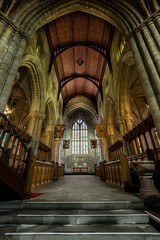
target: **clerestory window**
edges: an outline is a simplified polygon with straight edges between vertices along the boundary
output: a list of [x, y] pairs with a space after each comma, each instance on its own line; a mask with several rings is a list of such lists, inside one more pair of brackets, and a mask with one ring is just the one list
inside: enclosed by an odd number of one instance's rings
[[72, 154], [77, 154], [75, 155], [82, 154], [88, 154], [88, 131], [87, 124], [83, 121], [80, 119], [79, 119], [73, 124], [72, 129]]

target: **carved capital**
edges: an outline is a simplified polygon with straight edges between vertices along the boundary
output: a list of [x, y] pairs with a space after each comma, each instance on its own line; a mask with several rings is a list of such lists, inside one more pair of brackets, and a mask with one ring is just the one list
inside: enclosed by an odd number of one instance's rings
[[44, 115], [46, 114], [35, 111], [31, 111], [28, 116], [29, 120], [33, 118], [37, 118], [43, 120], [44, 120], [46, 116]]

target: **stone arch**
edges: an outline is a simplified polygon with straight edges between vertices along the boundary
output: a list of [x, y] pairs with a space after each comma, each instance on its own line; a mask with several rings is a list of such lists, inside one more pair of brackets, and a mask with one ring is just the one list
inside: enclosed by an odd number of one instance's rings
[[43, 121], [42, 126], [41, 135], [40, 137], [42, 142], [46, 144], [47, 146], [51, 147], [53, 143], [54, 130], [56, 122], [56, 113], [55, 106], [54, 102], [52, 98], [50, 98], [46, 101], [45, 108], [45, 119]]
[[84, 109], [88, 111], [94, 116], [95, 120], [96, 120], [97, 113], [94, 106], [90, 100], [85, 97], [81, 96], [77, 96], [75, 97], [69, 101], [65, 107], [63, 116], [63, 120], [64, 122], [66, 118], [68, 114], [69, 114], [75, 110], [79, 108], [80, 108]]
[[61, 0], [57, 3], [50, 0], [43, 2], [39, 2], [38, 0], [33, 2], [27, 3], [22, 2], [17, 8], [11, 16], [14, 20], [17, 26], [18, 25], [30, 36], [40, 27], [41, 27], [50, 21], [56, 18], [75, 11], [81, 11], [89, 13], [97, 16], [111, 23], [122, 32], [126, 34], [133, 30], [137, 26], [147, 17], [143, 10], [143, 6], [141, 4], [132, 2], [129, 3], [122, 0], [118, 1], [114, 0], [108, 1], [102, 3], [97, 0], [93, 2], [87, 1], [70, 0], [66, 2]]
[[[145, 103], [144, 101], [145, 97], [145, 93], [139, 77], [138, 76], [138, 72], [133, 55], [130, 50], [126, 52], [126, 54], [122, 57], [121, 61], [121, 65], [119, 71], [119, 78], [117, 79], [116, 88], [115, 101], [117, 112], [117, 120], [123, 121], [125, 126], [124, 128], [126, 132], [127, 131], [131, 130], [132, 128], [138, 124], [148, 116], [148, 113], [145, 108]], [[135, 101], [134, 103], [132, 98], [138, 98], [137, 97], [142, 99], [138, 100], [136, 99], [136, 103]], [[144, 111], [146, 112], [142, 114], [141, 115], [139, 110]], [[137, 102], [139, 102], [139, 106], [138, 107]], [[141, 109], [138, 108], [140, 107]]]
[[46, 120], [46, 124], [52, 125], [50, 124], [55, 124], [56, 120], [56, 113], [54, 101], [50, 98], [49, 98], [46, 103], [46, 111], [44, 112], [47, 112]]
[[107, 132], [107, 139], [108, 147], [110, 147], [119, 136], [119, 133], [117, 138], [116, 134], [117, 135], [116, 133], [115, 135], [115, 129], [117, 113], [117, 107], [116, 107], [114, 99], [110, 96], [107, 96], [106, 102], [105, 106], [106, 104], [106, 111], [104, 117], [104, 123], [106, 124]]
[[43, 73], [39, 67], [37, 67], [41, 64], [39, 64], [37, 58], [36, 60], [33, 56], [26, 54], [28, 55], [24, 55], [20, 66], [24, 66], [28, 68], [30, 72], [32, 89], [32, 96], [31, 111], [35, 111], [43, 113], [45, 110], [45, 103], [44, 105], [45, 99], [45, 88], [43, 78]]
[[129, 100], [130, 79], [130, 78], [132, 74], [132, 69], [135, 64], [135, 62], [132, 54], [131, 51], [129, 51], [122, 57], [121, 61], [121, 65], [119, 71], [119, 76], [117, 79], [116, 88], [115, 101], [117, 112], [117, 113], [120, 117], [130, 113]]
[[113, 97], [108, 96], [107, 99], [107, 105], [106, 103], [107, 107], [105, 117], [105, 119], [104, 119], [107, 124], [110, 124], [114, 122], [114, 118], [115, 114], [117, 114], [115, 103], [113, 99], [111, 98]]

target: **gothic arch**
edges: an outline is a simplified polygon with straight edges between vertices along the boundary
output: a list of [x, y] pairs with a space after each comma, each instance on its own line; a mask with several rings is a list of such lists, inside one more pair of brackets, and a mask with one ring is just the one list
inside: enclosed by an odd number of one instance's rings
[[47, 114], [46, 119], [46, 124], [51, 125], [55, 124], [56, 120], [56, 113], [54, 101], [50, 98], [49, 98], [46, 103], [46, 110]]
[[96, 117], [97, 113], [94, 106], [90, 100], [85, 97], [81, 96], [77, 96], [75, 97], [67, 103], [63, 116], [63, 121], [65, 121], [66, 117], [72, 112], [75, 110], [80, 109], [78, 108], [84, 109], [88, 111], [94, 116], [94, 117], [96, 121]]
[[130, 113], [129, 100], [130, 102], [129, 95], [130, 83], [130, 79], [132, 75], [132, 69], [135, 63], [131, 51], [129, 51], [122, 57], [121, 61], [121, 65], [119, 71], [119, 76], [117, 79], [116, 87], [115, 102], [117, 110], [117, 113], [120, 117], [125, 115], [126, 114]]
[[39, 64], [38, 61], [32, 56], [27, 54], [26, 56], [25, 54], [22, 60], [21, 66], [24, 66], [28, 68], [30, 72], [32, 88], [32, 96], [31, 111], [35, 111], [43, 113], [45, 110], [45, 88], [43, 78], [43, 73], [39, 67], [38, 68]]
[[16, 25], [18, 25], [31, 37], [34, 32], [40, 27], [41, 27], [50, 21], [56, 18], [64, 15], [71, 12], [77, 11], [81, 11], [89, 13], [97, 16], [109, 22], [125, 34], [127, 34], [137, 27], [146, 18], [148, 13], [147, 10], [148, 10], [146, 4], [138, 3], [134, 1], [126, 2], [122, 0], [115, 0], [107, 1], [102, 3], [97, 0], [93, 2], [89, 1], [82, 1], [74, 0], [76, 1], [71, 0], [67, 1], [60, 0], [58, 3], [50, 0], [41, 2], [37, 0], [29, 3], [22, 2], [15, 10], [11, 15]]

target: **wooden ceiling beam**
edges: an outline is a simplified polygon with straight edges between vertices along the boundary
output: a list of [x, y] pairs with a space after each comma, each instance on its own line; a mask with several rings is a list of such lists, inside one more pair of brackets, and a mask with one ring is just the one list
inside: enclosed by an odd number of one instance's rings
[[100, 45], [93, 44], [88, 42], [84, 43], [74, 43], [64, 46], [60, 47], [56, 49], [52, 49], [51, 51], [51, 55], [49, 67], [49, 73], [51, 70], [52, 65], [56, 58], [58, 56], [65, 51], [71, 48], [78, 46], [84, 46], [92, 49], [96, 51], [102, 55], [104, 57], [107, 62], [109, 66], [110, 71], [112, 71], [112, 67], [111, 63], [110, 54], [108, 50], [104, 47]]
[[103, 99], [102, 85], [100, 80], [96, 78], [85, 74], [80, 75], [76, 75], [76, 74], [68, 77], [66, 77], [64, 78], [59, 81], [58, 100], [59, 98], [59, 96], [64, 86], [69, 82], [77, 78], [82, 78], [86, 79], [94, 84], [98, 89], [101, 95], [102, 101]]

